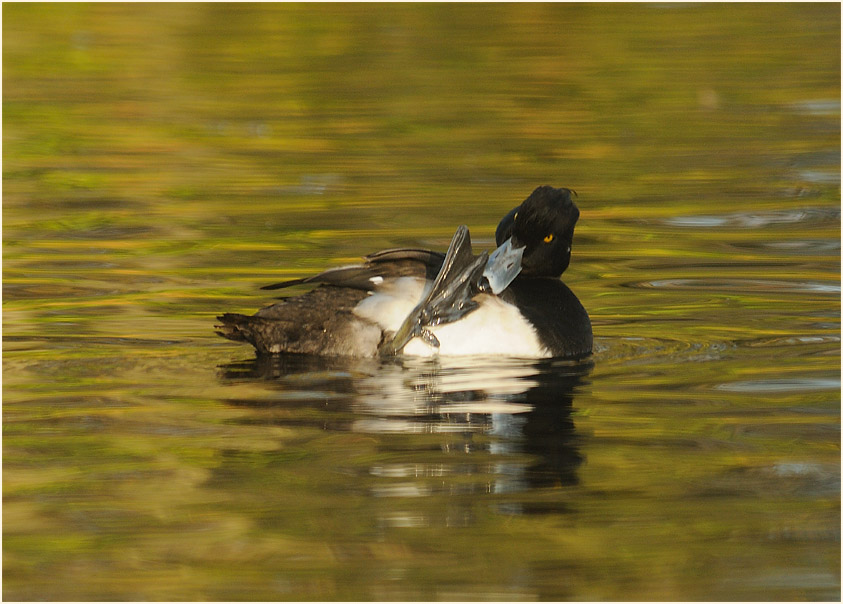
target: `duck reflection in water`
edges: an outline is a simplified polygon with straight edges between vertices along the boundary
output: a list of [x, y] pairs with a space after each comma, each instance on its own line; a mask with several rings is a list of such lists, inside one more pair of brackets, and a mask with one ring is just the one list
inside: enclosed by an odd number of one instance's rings
[[[378, 450], [386, 454], [399, 452], [403, 463], [370, 465], [368, 475], [412, 480], [396, 486], [394, 480], [374, 485], [369, 492], [377, 496], [416, 496], [428, 494], [429, 483], [411, 481], [420, 477], [449, 475], [439, 488], [453, 494], [484, 493], [503, 497], [496, 508], [505, 513], [566, 512], [564, 502], [552, 497], [506, 499], [508, 495], [578, 484], [578, 470], [583, 461], [572, 415], [573, 401], [578, 387], [585, 385], [591, 362], [491, 358], [463, 360], [401, 358], [359, 360], [292, 355], [262, 355], [255, 359], [221, 366], [221, 378], [225, 383], [258, 382], [267, 386], [267, 397], [230, 400], [231, 404], [253, 408], [283, 408], [284, 414], [270, 413], [249, 420], [273, 425], [317, 427], [328, 432], [350, 431], [372, 435], [379, 439]], [[407, 439], [396, 440], [402, 433]]]

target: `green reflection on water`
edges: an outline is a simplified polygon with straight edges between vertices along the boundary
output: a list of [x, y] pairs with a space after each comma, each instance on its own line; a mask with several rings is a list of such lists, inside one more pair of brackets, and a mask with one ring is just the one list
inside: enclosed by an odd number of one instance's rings
[[[4, 272], [4, 598], [13, 599], [835, 599], [839, 598], [839, 7], [830, 4], [608, 5], [4, 4], [3, 200]], [[552, 392], [571, 407], [526, 404], [522, 390], [568, 369], [535, 369], [498, 361], [489, 367], [300, 366], [270, 381], [251, 365], [229, 367], [251, 352], [212, 336], [213, 316], [222, 311], [252, 311], [269, 301], [255, 286], [349, 262], [375, 249], [404, 245], [445, 248], [457, 224], [469, 224], [478, 247], [490, 247], [496, 222], [537, 184], [574, 187], [582, 213], [567, 281], [593, 317], [598, 346], [592, 371], [572, 389]]]

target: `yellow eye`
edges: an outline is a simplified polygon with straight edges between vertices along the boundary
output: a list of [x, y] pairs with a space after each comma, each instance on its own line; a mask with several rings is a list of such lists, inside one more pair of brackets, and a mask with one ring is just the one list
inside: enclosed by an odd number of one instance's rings
[[518, 215], [518, 213], [516, 212], [513, 217], [513, 221], [517, 219]]
[[549, 243], [553, 241], [554, 237], [553, 233], [549, 234], [543, 239], [545, 243]]

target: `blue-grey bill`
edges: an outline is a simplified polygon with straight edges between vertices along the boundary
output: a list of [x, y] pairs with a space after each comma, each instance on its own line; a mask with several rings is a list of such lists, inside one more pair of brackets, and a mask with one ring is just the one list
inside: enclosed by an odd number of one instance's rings
[[503, 291], [517, 276], [521, 270], [521, 261], [525, 247], [513, 248], [510, 237], [490, 255], [485, 267], [483, 275], [487, 280], [493, 293], [497, 295]]

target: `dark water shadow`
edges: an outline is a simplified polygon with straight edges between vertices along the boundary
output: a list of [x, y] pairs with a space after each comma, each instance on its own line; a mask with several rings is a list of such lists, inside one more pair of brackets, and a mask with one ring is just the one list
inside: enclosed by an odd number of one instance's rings
[[[462, 475], [494, 474], [484, 487], [488, 493], [507, 494], [578, 485], [578, 469], [584, 462], [572, 413], [577, 392], [585, 385], [593, 364], [589, 361], [538, 360], [488, 358], [476, 359], [428, 359], [400, 358], [365, 360], [336, 359], [293, 355], [285, 356], [263, 356], [220, 366], [222, 383], [259, 383], [266, 388], [258, 397], [228, 399], [231, 405], [278, 411], [267, 415], [258, 415], [249, 421], [274, 425], [315, 427], [327, 431], [347, 431], [375, 435], [381, 439], [381, 450], [413, 451], [424, 467], [425, 454], [431, 458], [456, 452], [462, 461], [450, 468]], [[502, 504], [498, 510], [507, 513], [565, 512], [564, 505], [557, 500]]]

